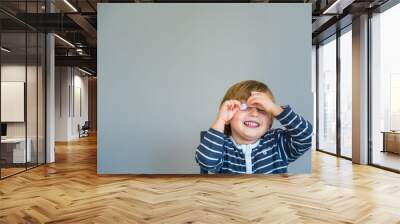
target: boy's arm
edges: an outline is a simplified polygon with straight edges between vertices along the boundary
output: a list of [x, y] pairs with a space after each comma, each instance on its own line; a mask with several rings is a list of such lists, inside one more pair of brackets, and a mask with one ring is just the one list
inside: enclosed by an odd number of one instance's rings
[[199, 166], [208, 171], [214, 172], [218, 172], [222, 165], [224, 153], [224, 133], [214, 129], [211, 127], [204, 135], [201, 139], [200, 144], [197, 148], [195, 155], [195, 159]]
[[197, 148], [195, 155], [195, 159], [198, 164], [204, 169], [215, 173], [219, 171], [222, 166], [224, 154], [224, 147], [223, 147], [225, 139], [223, 138], [225, 137], [224, 132], [225, 124], [231, 120], [235, 113], [239, 110], [240, 106], [240, 101], [236, 100], [227, 100], [221, 105], [216, 119], [211, 126], [211, 127], [204, 135], [201, 139], [200, 144]]
[[283, 111], [275, 117], [286, 129], [281, 132], [278, 139], [278, 144], [280, 144], [282, 149], [281, 156], [285, 157], [289, 163], [294, 161], [302, 155], [311, 148], [312, 144], [312, 138], [313, 128], [310, 122], [306, 120], [301, 116], [295, 113], [289, 105], [287, 105], [282, 107]]

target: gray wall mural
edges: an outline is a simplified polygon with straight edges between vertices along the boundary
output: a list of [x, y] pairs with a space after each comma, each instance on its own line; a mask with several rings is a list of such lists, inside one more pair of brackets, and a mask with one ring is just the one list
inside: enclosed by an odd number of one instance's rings
[[[98, 18], [98, 174], [194, 174], [199, 173], [199, 167], [195, 162], [194, 155], [200, 139], [200, 131], [208, 129], [216, 116], [220, 102], [227, 88], [238, 81], [252, 79], [265, 82], [272, 90], [279, 105], [291, 105], [293, 109], [313, 123], [313, 96], [311, 90], [311, 4], [242, 4], [209, 3], [185, 4], [109, 4], [99, 4]], [[288, 167], [290, 173], [311, 172], [311, 155], [310, 151]], [[275, 119], [273, 127], [280, 127], [279, 122]]]

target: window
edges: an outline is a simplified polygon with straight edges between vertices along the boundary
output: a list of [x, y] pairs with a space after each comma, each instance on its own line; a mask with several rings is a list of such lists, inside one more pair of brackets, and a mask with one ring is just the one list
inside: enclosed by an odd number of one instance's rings
[[352, 158], [352, 38], [351, 25], [342, 31], [340, 38], [340, 123], [340, 154], [345, 157]]
[[318, 149], [332, 153], [336, 153], [336, 36], [333, 36], [319, 46], [318, 51], [318, 121]]
[[393, 169], [400, 170], [400, 131], [400, 99], [400, 65], [399, 61], [400, 43], [400, 33], [398, 27], [400, 20], [400, 5], [397, 5], [379, 14], [375, 14], [371, 20], [372, 47], [371, 52], [372, 65], [371, 78], [371, 112], [371, 130], [372, 145], [371, 158], [373, 164]]

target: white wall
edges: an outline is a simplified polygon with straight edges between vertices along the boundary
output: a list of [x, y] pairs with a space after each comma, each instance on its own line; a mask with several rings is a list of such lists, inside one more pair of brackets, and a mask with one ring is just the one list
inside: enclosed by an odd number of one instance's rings
[[[78, 124], [83, 125], [85, 121], [88, 121], [88, 77], [86, 76], [84, 77], [80, 75], [84, 73], [79, 72], [77, 75], [76, 72], [78, 70], [75, 70], [74, 81], [73, 85], [74, 87], [75, 92], [72, 94], [76, 94], [70, 99], [74, 99], [74, 102], [71, 102], [74, 106], [71, 111], [72, 111], [71, 128], [72, 126], [71, 132], [72, 138], [78, 138], [79, 136], [78, 127], [77, 129]], [[78, 97], [80, 94], [80, 98]], [[81, 101], [79, 104], [79, 100]]]
[[[25, 82], [26, 69], [25, 65], [11, 64], [7, 65], [2, 65], [1, 68], [1, 81], [3, 82], [12, 81]], [[24, 122], [10, 122], [12, 123], [7, 123], [7, 136], [10, 137], [24, 137], [25, 135], [25, 126]], [[31, 72], [33, 68], [34, 67], [28, 66], [27, 71], [28, 69], [28, 74], [31, 74], [30, 70]], [[2, 108], [3, 111], [7, 108]]]
[[[36, 86], [36, 80], [32, 76], [36, 76], [36, 66], [29, 66], [25, 67], [25, 65], [13, 64], [7, 65], [1, 65], [1, 81], [4, 82], [11, 81], [26, 82], [25, 78], [27, 73], [28, 76], [29, 86]], [[27, 115], [28, 123], [28, 138], [29, 134], [36, 130], [36, 113], [32, 113], [32, 111], [36, 111], [36, 88], [27, 88], [28, 93], [27, 94], [27, 103], [28, 111]], [[7, 137], [25, 137], [25, 122], [7, 122]], [[2, 108], [3, 111], [7, 108]], [[32, 132], [30, 129], [32, 126]]]
[[[78, 124], [83, 125], [84, 122], [88, 120], [88, 77], [86, 76], [76, 68], [68, 67], [56, 67], [55, 90], [55, 141], [67, 141], [79, 138], [78, 128]], [[82, 112], [80, 113], [78, 105], [81, 105]], [[80, 99], [82, 103], [78, 103]], [[81, 97], [78, 97], [80, 93]]]
[[[37, 149], [39, 154], [38, 158], [40, 163], [44, 163], [44, 144], [45, 146], [44, 137], [45, 132], [44, 129], [45, 122], [44, 117], [44, 79], [43, 81], [44, 76], [41, 65], [39, 67], [28, 65], [26, 68], [25, 64], [20, 64], [15, 63], [11, 64], [5, 64], [1, 66], [1, 81], [4, 82], [17, 81], [26, 83], [26, 108], [22, 108], [22, 110], [26, 110], [27, 120], [24, 122], [7, 122], [7, 138], [22, 138], [26, 135], [31, 141], [31, 148], [33, 161], [35, 162]], [[7, 108], [1, 108], [2, 111], [7, 110]]]

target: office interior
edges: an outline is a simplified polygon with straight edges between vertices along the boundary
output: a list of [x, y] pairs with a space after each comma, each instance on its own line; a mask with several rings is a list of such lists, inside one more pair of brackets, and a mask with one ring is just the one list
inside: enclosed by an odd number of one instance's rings
[[[89, 130], [95, 133], [96, 127], [96, 122], [89, 122], [95, 116], [96, 100], [95, 50], [92, 43], [87, 43], [78, 25], [71, 23], [71, 19], [63, 23], [69, 23], [72, 28], [60, 27], [59, 18], [55, 16], [51, 19], [40, 16], [51, 15], [58, 15], [64, 11], [68, 12], [68, 5], [58, 1], [1, 1], [1, 8], [1, 101], [1, 142], [0, 178], [3, 179], [38, 166], [55, 161], [54, 150], [54, 142], [64, 142], [73, 140], [88, 134]], [[69, 41], [67, 36], [71, 36], [75, 42]], [[82, 61], [76, 61], [77, 58], [86, 58]]]
[[[40, 176], [43, 169], [56, 169], [58, 161], [63, 164], [63, 169], [76, 166], [75, 158], [83, 161], [90, 160], [96, 163], [97, 103], [97, 63], [96, 8], [99, 3], [160, 4], [178, 3], [182, 1], [146, 0], [117, 1], [109, 0], [1, 0], [0, 5], [0, 61], [1, 101], [0, 188], [0, 198], [8, 195], [3, 192], [9, 182], [23, 178], [27, 181], [32, 177], [46, 179], [47, 175]], [[287, 1], [283, 0], [255, 1], [230, 0], [217, 3], [266, 4], [270, 3], [309, 4], [312, 8], [312, 68], [314, 103], [314, 117], [313, 158], [327, 157], [335, 160], [320, 169], [338, 169], [342, 163], [350, 163], [346, 168], [354, 172], [364, 172], [360, 166], [367, 167], [368, 175], [378, 174], [398, 178], [400, 170], [400, 66], [398, 59], [400, 32], [398, 28], [400, 21], [400, 3], [395, 0], [321, 0]], [[399, 214], [387, 212], [388, 223], [400, 221]], [[81, 160], [80, 151], [84, 150], [86, 144], [90, 144], [91, 154]], [[392, 182], [392, 189], [399, 189], [399, 182]], [[0, 205], [0, 213], [10, 211]], [[184, 1], [193, 4], [210, 1]], [[118, 182], [124, 178], [110, 176]], [[379, 182], [390, 184], [389, 178]], [[86, 168], [95, 173], [95, 163], [92, 168]], [[75, 177], [84, 181], [85, 175]], [[335, 219], [340, 222], [346, 219]], [[358, 221], [353, 219], [348, 222]]]

